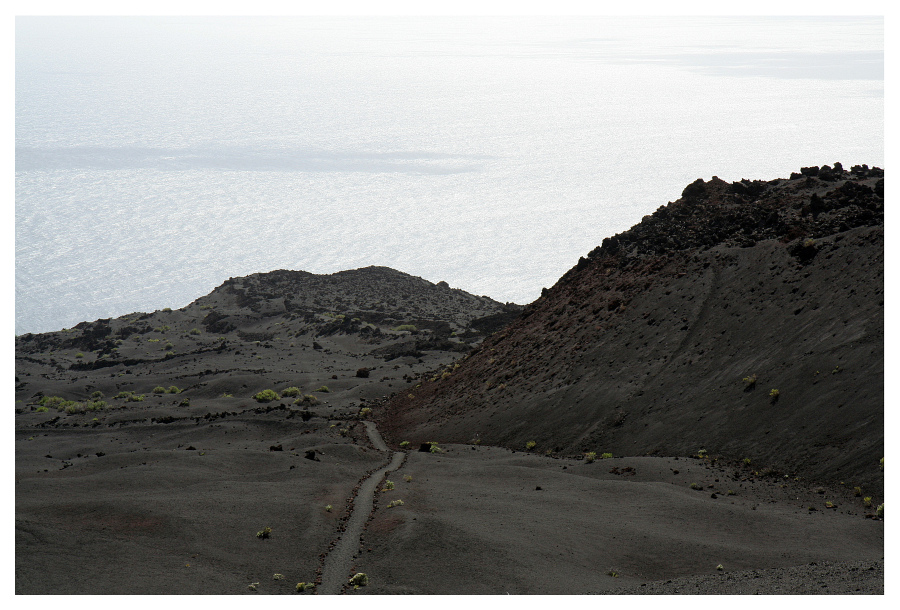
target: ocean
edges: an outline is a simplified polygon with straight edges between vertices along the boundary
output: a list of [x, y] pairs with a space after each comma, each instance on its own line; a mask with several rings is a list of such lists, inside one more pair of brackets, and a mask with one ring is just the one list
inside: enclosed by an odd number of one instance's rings
[[782, 178], [804, 166], [830, 163], [884, 165], [884, 22], [882, 18], [587, 18], [435, 18], [20, 17], [16, 19], [15, 96], [15, 334], [58, 330], [88, 320], [185, 305], [232, 277], [282, 268], [328, 273], [372, 265], [385, 266], [504, 302], [529, 303], [606, 237], [627, 229], [699, 179]]

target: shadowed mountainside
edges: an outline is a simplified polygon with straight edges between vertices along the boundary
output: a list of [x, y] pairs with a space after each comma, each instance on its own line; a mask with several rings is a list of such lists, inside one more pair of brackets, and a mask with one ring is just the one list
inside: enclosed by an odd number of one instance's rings
[[858, 165], [847, 171], [839, 165], [806, 168], [786, 179], [727, 182], [715, 178], [690, 184], [677, 201], [661, 207], [630, 230], [607, 239], [533, 303], [510, 326], [487, 339], [457, 367], [423, 381], [415, 390], [395, 396], [378, 414], [380, 429], [393, 441], [479, 442], [519, 449], [534, 440], [537, 450], [570, 455], [590, 451], [627, 455], [695, 455], [700, 449], [729, 460], [750, 459], [755, 468], [767, 465], [766, 473], [786, 472], [818, 480], [881, 489], [879, 463], [884, 451], [883, 411], [884, 281], [883, 170]]

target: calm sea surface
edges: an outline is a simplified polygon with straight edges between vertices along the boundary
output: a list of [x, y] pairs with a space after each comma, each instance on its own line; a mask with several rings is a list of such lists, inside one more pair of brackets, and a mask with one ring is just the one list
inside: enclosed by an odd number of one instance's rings
[[530, 302], [596, 245], [673, 199], [694, 179], [784, 178], [802, 166], [830, 163], [884, 165], [883, 19], [579, 18], [18, 18], [16, 22], [16, 181], [15, 232], [16, 334], [57, 330], [86, 320], [185, 305], [233, 276], [286, 268], [325, 273], [380, 264], [502, 301]]

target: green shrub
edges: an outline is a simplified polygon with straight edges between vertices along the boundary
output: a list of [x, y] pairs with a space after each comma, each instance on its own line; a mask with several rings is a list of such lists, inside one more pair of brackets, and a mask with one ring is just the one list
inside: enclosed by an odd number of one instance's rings
[[153, 388], [152, 393], [155, 394], [165, 394], [167, 389], [161, 386], [157, 386]]
[[312, 589], [316, 586], [314, 583], [299, 582], [296, 586], [296, 592], [303, 592], [307, 590]]
[[704, 449], [700, 449], [699, 451], [698, 449], [697, 457], [703, 459], [708, 457], [707, 451]]
[[201, 333], [201, 331], [200, 330], [196, 328], [192, 328], [189, 332], [188, 334], [193, 335], [200, 335]]
[[771, 401], [773, 403], [777, 401], [780, 393], [778, 389], [771, 389], [769, 393], [769, 397]]
[[364, 419], [365, 418], [371, 414], [372, 409], [368, 407], [364, 407], [362, 408], [361, 408], [358, 415], [360, 419]]
[[857, 486], [855, 487], [854, 488], [854, 493], [855, 497], [860, 497], [862, 496], [862, 492], [861, 487]]
[[613, 457], [613, 455], [614, 454], [606, 452], [608, 453], [602, 453], [601, 455], [601, 459], [609, 459]]
[[696, 490], [701, 490], [703, 489], [702, 486], [696, 483], [691, 483], [690, 486], [691, 489]]
[[148, 342], [158, 342], [161, 340], [157, 338], [150, 338], [149, 337]]
[[76, 360], [77, 359], [82, 359], [84, 358], [84, 354], [80, 352], [75, 355]]
[[295, 400], [293, 404], [297, 405], [301, 404], [308, 405], [312, 406], [318, 404], [319, 402], [318, 398], [312, 395], [304, 395], [303, 397]]
[[140, 402], [144, 401], [145, 397], [144, 395], [138, 395], [130, 393], [129, 394], [126, 399], [126, 402]]
[[537, 444], [536, 441], [531, 440], [533, 441], [528, 441], [525, 446], [526, 448], [526, 450], [530, 450], [534, 448]]
[[399, 499], [398, 499], [391, 502], [387, 505], [387, 508], [392, 508], [397, 506], [401, 506], [404, 504], [403, 500]]
[[353, 587], [366, 586], [368, 583], [368, 576], [364, 573], [357, 573], [349, 580], [349, 584], [355, 586]]
[[97, 400], [104, 398], [104, 393], [100, 391], [96, 391], [91, 394], [91, 398]]
[[163, 350], [171, 350], [175, 347], [174, 346], [171, 342], [164, 343]]
[[273, 573], [273, 580], [280, 580], [284, 579], [284, 575], [279, 573], [275, 573], [274, 575]]
[[179, 403], [178, 407], [186, 407], [190, 406], [190, 400], [189, 398], [185, 398]]
[[876, 512], [876, 516], [879, 517], [883, 517], [884, 515], [884, 502], [877, 507]]
[[102, 410], [106, 409], [108, 405], [105, 401], [99, 400], [97, 401], [89, 401], [85, 403], [85, 409], [92, 411]]
[[394, 489], [395, 485], [393, 481], [387, 480], [386, 479], [383, 490], [381, 491], [389, 491]]
[[745, 385], [745, 389], [751, 389], [755, 387], [757, 380], [757, 375], [753, 374], [742, 379]]
[[269, 402], [280, 399], [277, 393], [270, 389], [266, 389], [256, 394], [254, 397], [255, 400], [262, 403]]
[[162, 333], [170, 330], [170, 327], [167, 325], [163, 325], [154, 329], [153, 328], [154, 332], [157, 332]]
[[133, 391], [121, 391], [112, 398], [114, 399], [126, 399], [126, 400], [133, 395]]
[[44, 406], [41, 406], [36, 409], [36, 412], [48, 412], [49, 410], [48, 408]]
[[871, 508], [872, 506], [872, 502], [873, 498], [871, 497], [864, 497], [863, 501], [866, 508]]
[[587, 463], [591, 463], [595, 461], [596, 457], [596, 452], [586, 452], [584, 455], [585, 459]]
[[408, 448], [410, 444], [409, 441], [402, 441], [399, 445], [400, 448], [402, 449], [406, 449]]
[[430, 447], [429, 452], [432, 453], [441, 453], [442, 451], [439, 446], [437, 442], [430, 442]]
[[281, 392], [282, 397], [296, 397], [301, 395], [300, 389], [296, 387], [288, 387]]
[[402, 324], [392, 329], [395, 331], [406, 331], [410, 332], [417, 331], [417, 327], [415, 325], [409, 324]]
[[178, 387], [173, 385], [168, 388], [167, 393], [172, 394], [179, 394], [181, 391]]
[[261, 539], [268, 539], [270, 536], [272, 531], [270, 527], [266, 526], [261, 531], [257, 532], [256, 536]]
[[330, 392], [329, 388], [325, 385], [324, 385], [319, 388], [313, 391], [316, 391], [314, 392], [328, 393]]
[[751, 465], [751, 459], [749, 458], [744, 458], [743, 461], [743, 463], [747, 466]]
[[332, 505], [329, 504], [325, 506], [325, 511], [327, 512], [331, 512], [333, 508]]
[[165, 307], [161, 310], [164, 312], [170, 312], [173, 310], [169, 307]]

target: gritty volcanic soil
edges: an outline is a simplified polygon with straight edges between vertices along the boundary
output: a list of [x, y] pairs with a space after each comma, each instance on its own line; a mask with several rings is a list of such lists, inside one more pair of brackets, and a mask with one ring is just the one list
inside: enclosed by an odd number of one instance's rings
[[[883, 171], [874, 168], [806, 168], [791, 180], [693, 183], [681, 198], [597, 249], [528, 308], [480, 297], [384, 268], [372, 267], [322, 276], [293, 270], [234, 278], [184, 308], [81, 323], [71, 330], [16, 337], [16, 593], [298, 594], [298, 583], [313, 583], [299, 594], [884, 593], [884, 526], [874, 508], [883, 498], [883, 227]], [[347, 581], [361, 571], [369, 583], [354, 589]], [[253, 397], [269, 388], [279, 396], [263, 403]]]

